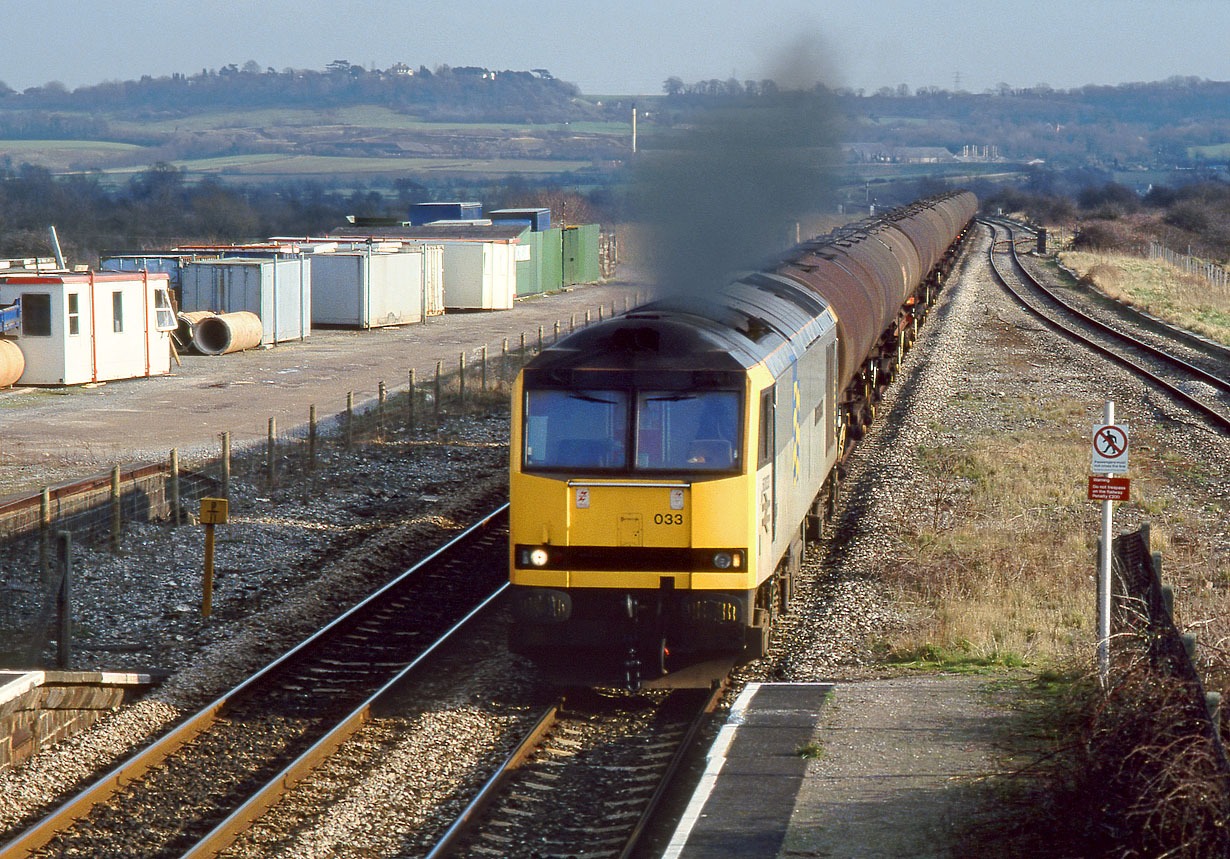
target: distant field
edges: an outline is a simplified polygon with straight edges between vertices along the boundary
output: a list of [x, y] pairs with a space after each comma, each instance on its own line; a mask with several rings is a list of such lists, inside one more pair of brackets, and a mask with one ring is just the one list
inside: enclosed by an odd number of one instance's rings
[[1188, 147], [1188, 153], [1189, 157], [1206, 159], [1207, 160], [1222, 160], [1230, 158], [1230, 143], [1222, 143], [1222, 144]]
[[[189, 176], [221, 175], [231, 179], [284, 179], [297, 176], [309, 178], [334, 178], [360, 176], [395, 176], [419, 174], [446, 175], [501, 176], [512, 174], [552, 174], [576, 171], [591, 166], [589, 161], [526, 160], [522, 159], [492, 160], [433, 158], [373, 158], [256, 154], [171, 162]], [[146, 167], [130, 167], [103, 171], [105, 175], [122, 179]]]
[[582, 122], [570, 124], [554, 123], [545, 124], [438, 122], [425, 121], [420, 117], [373, 105], [361, 105], [347, 108], [316, 109], [296, 108], [211, 111], [187, 116], [145, 121], [134, 121], [104, 116], [115, 131], [122, 134], [191, 132], [227, 129], [300, 128], [347, 126], [366, 128], [422, 131], [499, 133], [514, 136], [538, 132], [567, 130], [595, 134], [630, 134], [630, 122]]
[[0, 158], [9, 157], [15, 166], [27, 163], [43, 167], [53, 172], [62, 172], [86, 169], [96, 166], [104, 167], [121, 159], [128, 161], [144, 148], [133, 144], [102, 141], [53, 140], [0, 140]]

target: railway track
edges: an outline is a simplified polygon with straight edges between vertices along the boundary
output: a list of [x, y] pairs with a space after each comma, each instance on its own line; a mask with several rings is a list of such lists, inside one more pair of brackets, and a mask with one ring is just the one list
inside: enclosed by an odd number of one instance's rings
[[722, 689], [717, 686], [710, 690], [684, 689], [632, 697], [606, 697], [590, 692], [548, 708], [430, 852], [427, 859], [457, 856], [490, 857], [504, 856], [567, 857], [627, 857], [633, 855], [670, 782], [692, 745], [707, 714], [715, 708]]
[[[1224, 432], [1230, 432], [1230, 381], [1176, 354], [1177, 350], [1164, 348], [1135, 333], [1126, 333], [1094, 317], [1067, 301], [1028, 272], [1017, 256], [1012, 226], [998, 221], [982, 220], [992, 231], [990, 262], [996, 278], [1028, 310], [1052, 328], [1126, 367], [1168, 393], [1186, 407], [1199, 413], [1211, 424]], [[1008, 240], [1001, 243], [997, 241], [1002, 232]]]
[[0, 857], [83, 855], [215, 857], [238, 837], [293, 784], [300, 780], [370, 718], [371, 710], [431, 653], [491, 604], [506, 586], [507, 508], [504, 504], [367, 599], [184, 722], [0, 848]]

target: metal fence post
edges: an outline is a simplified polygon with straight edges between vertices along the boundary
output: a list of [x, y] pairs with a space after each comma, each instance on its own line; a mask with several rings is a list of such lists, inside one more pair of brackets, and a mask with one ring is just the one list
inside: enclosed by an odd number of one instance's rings
[[316, 457], [317, 435], [317, 416], [315, 404], [310, 404], [309, 409], [308, 446], [308, 471], [314, 471]]
[[385, 408], [387, 391], [385, 383], [382, 379], [378, 384], [377, 428], [378, 438], [383, 440], [385, 428]]
[[276, 485], [276, 418], [270, 417], [268, 421], [267, 466], [268, 487], [271, 491]]
[[64, 671], [72, 667], [72, 646], [73, 632], [72, 609], [72, 538], [70, 532], [57, 532], [58, 552], [58, 565], [61, 573], [60, 586], [57, 593], [58, 633], [58, 667]]
[[346, 397], [346, 437], [345, 441], [347, 448], [352, 447], [354, 442], [354, 398], [353, 391], [348, 391]]
[[415, 369], [409, 369], [408, 374], [407, 434], [413, 434], [415, 427], [415, 411], [416, 389]]
[[170, 452], [170, 461], [169, 465], [170, 473], [170, 511], [173, 524], [177, 527], [181, 522], [181, 510], [178, 449], [172, 448]]
[[119, 551], [121, 540], [122, 518], [120, 478], [120, 467], [118, 464], [113, 466], [111, 474], [111, 493], [110, 497], [111, 515], [111, 545], [112, 551]]
[[221, 493], [223, 498], [229, 499], [230, 480], [231, 472], [231, 440], [230, 431], [226, 431], [221, 434], [221, 452], [222, 482]]

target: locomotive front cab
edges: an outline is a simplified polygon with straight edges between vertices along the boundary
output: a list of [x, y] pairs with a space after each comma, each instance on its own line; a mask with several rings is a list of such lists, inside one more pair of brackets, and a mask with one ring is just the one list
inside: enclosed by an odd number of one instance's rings
[[677, 371], [660, 368], [555, 370], [530, 368], [525, 369], [516, 386], [511, 458], [511, 577], [514, 620], [510, 646], [542, 664], [605, 676], [623, 672], [627, 661], [641, 662], [648, 677], [705, 653], [742, 651], [750, 612], [748, 592], [754, 588], [754, 560], [748, 555], [754, 536], [753, 462], [749, 470], [748, 376], [744, 370]]

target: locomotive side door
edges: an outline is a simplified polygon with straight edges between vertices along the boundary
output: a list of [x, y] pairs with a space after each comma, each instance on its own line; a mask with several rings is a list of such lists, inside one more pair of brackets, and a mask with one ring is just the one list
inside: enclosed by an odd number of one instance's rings
[[759, 526], [758, 531], [758, 555], [763, 566], [766, 558], [772, 558], [772, 547], [776, 536], [777, 500], [776, 471], [776, 386], [772, 385], [761, 392], [758, 437], [757, 469]]

